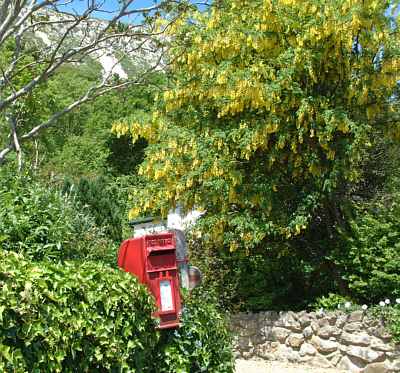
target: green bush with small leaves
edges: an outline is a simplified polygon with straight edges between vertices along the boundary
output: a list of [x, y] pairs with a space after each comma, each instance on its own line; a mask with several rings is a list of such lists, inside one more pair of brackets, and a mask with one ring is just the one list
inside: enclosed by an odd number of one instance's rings
[[151, 372], [158, 373], [198, 373], [202, 372], [225, 373], [233, 373], [234, 370], [231, 335], [227, 327], [227, 319], [224, 314], [220, 312], [216, 306], [216, 299], [205, 291], [202, 286], [184, 297], [185, 301], [183, 310], [182, 325], [179, 329], [164, 332], [161, 337], [160, 344], [155, 362], [156, 363]]
[[144, 286], [138, 284], [134, 276], [98, 263], [88, 262], [82, 264], [70, 261], [59, 263], [42, 262], [32, 263], [19, 254], [0, 250], [0, 371], [9, 372], [57, 371], [68, 372], [92, 372], [185, 373], [209, 372], [218, 373], [233, 373], [233, 363], [231, 339], [224, 316], [219, 312], [211, 299], [196, 292], [186, 298], [181, 329], [156, 331], [156, 321], [150, 317], [154, 309], [154, 301]]
[[350, 232], [342, 232], [343, 245], [337, 252], [335, 258], [337, 265], [341, 267], [342, 276], [348, 284], [351, 295], [361, 303], [377, 302], [386, 297], [400, 297], [400, 194], [398, 190], [400, 179], [396, 178], [392, 181], [392, 185], [370, 202], [354, 204], [353, 209], [354, 219], [349, 222]]
[[394, 304], [396, 305], [374, 306], [368, 311], [370, 315], [376, 318], [376, 319], [380, 319], [392, 336], [392, 341], [396, 344], [400, 344], [400, 304]]
[[313, 310], [314, 309], [319, 309], [321, 308], [325, 310], [335, 310], [339, 307], [343, 306], [345, 303], [350, 302], [351, 304], [351, 299], [338, 294], [332, 293], [327, 294], [329, 295], [318, 297], [312, 305]]
[[152, 361], [159, 336], [155, 330], [156, 323], [151, 317], [154, 307], [154, 302], [144, 286], [140, 285], [134, 277], [122, 271], [110, 268], [102, 264], [90, 262], [80, 263], [67, 261], [62, 264], [56, 264], [48, 262], [32, 263], [19, 254], [0, 250], [0, 372], [90, 372], [94, 371], [107, 372], [149, 372], [148, 364]]
[[97, 226], [87, 207], [78, 206], [72, 198], [65, 196], [55, 188], [39, 182], [34, 178], [28, 175], [16, 175], [11, 171], [1, 167], [0, 172], [0, 244], [3, 250], [19, 252], [33, 260], [47, 260], [56, 261], [72, 259], [88, 259], [99, 260], [114, 263], [116, 247], [112, 243], [103, 230]]

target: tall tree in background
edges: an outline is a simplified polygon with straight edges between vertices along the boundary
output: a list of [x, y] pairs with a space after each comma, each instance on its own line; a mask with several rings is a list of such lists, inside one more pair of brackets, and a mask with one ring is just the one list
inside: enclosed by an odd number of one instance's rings
[[[0, 0], [0, 130], [8, 135], [0, 137], [0, 165], [13, 150], [17, 155], [19, 166], [22, 165], [22, 146], [25, 141], [34, 139], [45, 129], [58, 123], [59, 118], [86, 102], [115, 89], [145, 82], [147, 75], [161, 66], [165, 50], [162, 40], [164, 32], [179, 16], [179, 2], [168, 0], [157, 1], [150, 7], [138, 7], [134, 0], [118, 2], [99, 2], [92, 0], [84, 3], [71, 0], [47, 0], [43, 1], [29, 0]], [[57, 72], [62, 67], [69, 64], [79, 64], [88, 59], [98, 59], [103, 57], [108, 58], [112, 66], [101, 75], [77, 97], [65, 103], [65, 106], [54, 111], [50, 110], [37, 117], [37, 122], [31, 123], [23, 119], [26, 108], [31, 104], [42, 106], [41, 102], [35, 99], [35, 95]], [[114, 67], [126, 58], [136, 59], [138, 66], [134, 74], [123, 79], [116, 77]], [[162, 28], [156, 21], [168, 12], [168, 20]], [[108, 55], [112, 51], [118, 51], [118, 56], [111, 60]], [[74, 11], [77, 6], [80, 12]], [[65, 92], [68, 97], [70, 92]]]
[[121, 134], [131, 133], [133, 137], [142, 136], [149, 142], [146, 159], [141, 168], [147, 187], [133, 194], [132, 217], [149, 211], [165, 213], [173, 205], [179, 204], [188, 210], [195, 207], [208, 211], [202, 222], [205, 228], [203, 237], [215, 244], [224, 244], [234, 250], [240, 246], [251, 248], [265, 239], [288, 238], [298, 235], [304, 230], [323, 199], [334, 192], [340, 196], [347, 184], [358, 180], [361, 163], [376, 136], [395, 136], [399, 135], [398, 102], [394, 94], [400, 73], [399, 37], [395, 16], [389, 11], [396, 8], [398, 1], [368, 0], [258, 0], [244, 1], [217, 1], [209, 13], [192, 13], [174, 31], [170, 89], [157, 101], [158, 107], [147, 121], [127, 121], [114, 124], [114, 130]]

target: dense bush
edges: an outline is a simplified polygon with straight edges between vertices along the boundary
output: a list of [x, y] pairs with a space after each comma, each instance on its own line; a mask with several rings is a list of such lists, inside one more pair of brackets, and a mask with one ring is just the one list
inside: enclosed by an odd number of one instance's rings
[[153, 309], [153, 301], [144, 287], [131, 275], [91, 262], [80, 264], [68, 261], [62, 264], [55, 264], [47, 262], [34, 263], [27, 261], [19, 254], [0, 251], [0, 370], [7, 372], [40, 371], [59, 371], [68, 372], [105, 371], [109, 372], [132, 371], [151, 373], [195, 373], [199, 372], [228, 373], [233, 372], [231, 342], [224, 318], [207, 298], [194, 294], [186, 299], [182, 327], [178, 330], [157, 332], [155, 328], [156, 323], [150, 316]]
[[118, 194], [118, 189], [117, 185], [111, 183], [104, 177], [100, 177], [95, 179], [81, 178], [76, 184], [67, 178], [64, 182], [63, 189], [63, 193], [69, 195], [82, 206], [86, 206], [95, 220], [97, 226], [104, 227], [105, 233], [113, 240], [117, 242], [122, 242], [123, 220], [126, 216], [124, 209], [125, 200], [120, 201], [117, 196]]
[[57, 190], [41, 184], [28, 175], [16, 176], [1, 168], [0, 181], [0, 243], [3, 250], [20, 252], [34, 260], [56, 260], [84, 258], [89, 259], [99, 259], [115, 263], [115, 249], [102, 230], [97, 227], [87, 208], [75, 205], [73, 200], [64, 196]]
[[[333, 284], [332, 278], [323, 278], [320, 273], [327, 273], [325, 268], [321, 269], [324, 258], [310, 250], [302, 250], [293, 244], [289, 246], [290, 242], [277, 242], [255, 248], [250, 253], [243, 250], [231, 252], [226, 248], [218, 248], [210, 249], [202, 245], [200, 239], [191, 240], [191, 261], [202, 269], [204, 276], [205, 286], [212, 288], [218, 293], [221, 306], [234, 312], [241, 311], [281, 310], [285, 309], [296, 310], [304, 309], [317, 297], [331, 290], [329, 286]], [[318, 276], [322, 277], [315, 281]]]
[[369, 203], [362, 203], [354, 204], [355, 217], [350, 223], [350, 231], [342, 233], [343, 247], [336, 255], [338, 265], [342, 268], [343, 276], [348, 283], [352, 297], [361, 302], [376, 302], [388, 296], [400, 297], [400, 195], [397, 190], [400, 183], [395, 179], [392, 190], [388, 191]]
[[193, 291], [190, 295], [186, 296], [181, 328], [174, 331], [167, 331], [162, 335], [156, 360], [156, 364], [153, 368], [153, 372], [162, 373], [198, 373], [202, 372], [225, 373], [233, 373], [233, 360], [231, 336], [227, 329], [227, 322], [223, 314], [218, 311], [215, 299], [208, 294], [203, 292], [205, 288], [200, 288]]
[[344, 304], [351, 304], [351, 299], [334, 293], [329, 293], [328, 295], [322, 296], [316, 299], [316, 300], [313, 305], [313, 308], [317, 310], [321, 309], [321, 308], [325, 310], [335, 310], [339, 308], [342, 308]]
[[392, 336], [392, 341], [397, 344], [400, 344], [400, 305], [398, 304], [381, 306], [376, 306], [370, 309], [369, 312], [373, 317], [380, 319]]
[[70, 196], [75, 202], [86, 209], [93, 217], [97, 226], [101, 227], [107, 236], [118, 245], [124, 239], [131, 236], [132, 230], [128, 223], [129, 198], [129, 194], [132, 184], [136, 185], [140, 183], [140, 178], [136, 175], [125, 175], [117, 177], [108, 177], [102, 176], [94, 178], [87, 178], [83, 177], [75, 181], [70, 178], [65, 178], [61, 188], [63, 194]]
[[154, 330], [155, 324], [150, 315], [153, 309], [153, 303], [145, 288], [139, 284], [133, 277], [121, 271], [108, 268], [103, 265], [90, 262], [82, 264], [75, 262], [66, 262], [62, 264], [54, 264], [42, 262], [33, 264], [18, 254], [0, 251], [0, 370], [6, 372], [41, 371], [86, 372], [90, 371], [119, 372], [124, 370], [145, 372], [153, 356], [158, 337]]
[[346, 300], [362, 304], [376, 303], [387, 297], [400, 297], [400, 193], [392, 191], [370, 202], [364, 201], [350, 204], [351, 214], [347, 216], [343, 226], [329, 222], [328, 211], [318, 215], [304, 234], [300, 237], [285, 241], [267, 243], [248, 252], [244, 250], [231, 251], [222, 247], [208, 248], [198, 239], [192, 241], [191, 254], [193, 262], [203, 269], [207, 286], [216, 290], [220, 296], [221, 306], [234, 311], [249, 311], [318, 308], [331, 308]]

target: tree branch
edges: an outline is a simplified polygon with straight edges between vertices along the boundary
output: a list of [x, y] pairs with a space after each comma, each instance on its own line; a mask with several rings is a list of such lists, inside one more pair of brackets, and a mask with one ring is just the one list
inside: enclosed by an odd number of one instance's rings
[[[163, 58], [163, 54], [160, 55], [155, 64], [147, 69], [140, 77], [133, 80], [129, 80], [114, 84], [115, 85], [108, 85], [107, 83], [111, 73], [104, 78], [101, 83], [88, 89], [87, 92], [78, 99], [67, 106], [62, 110], [54, 114], [46, 121], [36, 126], [24, 134], [20, 136], [18, 143], [28, 140], [35, 137], [43, 130], [55, 124], [59, 118], [85, 103], [93, 100], [98, 97], [114, 90], [119, 89], [136, 84], [145, 84], [145, 77], [158, 68]], [[10, 144], [0, 151], [0, 165], [4, 163], [6, 157], [12, 150], [16, 149], [15, 142]]]

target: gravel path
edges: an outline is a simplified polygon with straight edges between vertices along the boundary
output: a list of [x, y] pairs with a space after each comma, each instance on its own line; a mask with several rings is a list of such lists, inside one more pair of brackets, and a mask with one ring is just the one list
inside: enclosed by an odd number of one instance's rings
[[306, 365], [300, 365], [269, 361], [259, 360], [242, 360], [238, 359], [240, 360], [236, 360], [236, 373], [347, 373], [344, 371], [335, 369], [311, 367]]

